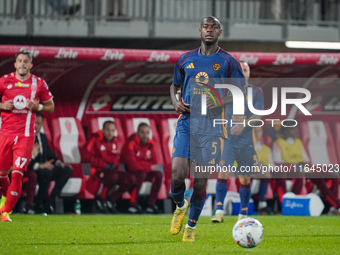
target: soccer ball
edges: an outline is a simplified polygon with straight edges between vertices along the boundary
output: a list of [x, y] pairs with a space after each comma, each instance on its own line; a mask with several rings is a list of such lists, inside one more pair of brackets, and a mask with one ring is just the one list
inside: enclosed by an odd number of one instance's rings
[[232, 232], [233, 238], [238, 245], [245, 248], [252, 248], [260, 244], [264, 236], [264, 232], [262, 224], [257, 220], [253, 218], [246, 218], [239, 220], [234, 226]]

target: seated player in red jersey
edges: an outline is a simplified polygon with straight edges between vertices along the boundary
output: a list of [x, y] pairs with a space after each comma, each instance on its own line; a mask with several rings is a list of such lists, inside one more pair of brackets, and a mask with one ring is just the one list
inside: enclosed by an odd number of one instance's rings
[[163, 174], [160, 170], [162, 169], [162, 165], [158, 165], [155, 158], [156, 153], [154, 143], [153, 141], [149, 140], [150, 134], [150, 128], [145, 122], [138, 125], [137, 133], [129, 137], [123, 147], [121, 155], [121, 162], [124, 163], [129, 173], [133, 174], [136, 179], [136, 185], [131, 193], [130, 206], [127, 210], [131, 213], [142, 213], [143, 211], [137, 201], [138, 194], [143, 182], [148, 181], [152, 182], [151, 193], [148, 200], [148, 205], [146, 209], [146, 213], [159, 213], [158, 207], [156, 205], [157, 196], [161, 187]]
[[[96, 200], [97, 206], [104, 213], [106, 208], [112, 213], [117, 212], [116, 205], [116, 200], [119, 199], [124, 192], [129, 190], [135, 183], [135, 177], [129, 173], [124, 172], [119, 170], [119, 157], [121, 148], [119, 148], [116, 136], [115, 138], [116, 124], [112, 121], [106, 121], [103, 125], [103, 130], [99, 130], [97, 134], [93, 137], [91, 139], [88, 144], [87, 149], [90, 154], [90, 161], [92, 169], [94, 169], [94, 175], [98, 177], [103, 184], [108, 190], [106, 198], [107, 201], [102, 201], [98, 196]], [[116, 185], [120, 185], [116, 191]]]
[[[21, 193], [23, 175], [32, 156], [35, 134], [34, 126], [35, 120], [35, 112], [40, 111], [52, 113], [54, 109], [53, 97], [44, 80], [30, 73], [31, 68], [33, 67], [31, 54], [26, 51], [21, 51], [15, 55], [15, 65], [16, 72], [5, 75], [0, 78], [0, 96], [2, 100], [0, 105], [2, 122], [0, 137], [0, 188], [2, 192], [2, 198], [0, 204], [1, 221], [11, 221], [9, 216], [15, 205]], [[8, 176], [10, 167], [13, 166], [12, 177], [10, 182]]]

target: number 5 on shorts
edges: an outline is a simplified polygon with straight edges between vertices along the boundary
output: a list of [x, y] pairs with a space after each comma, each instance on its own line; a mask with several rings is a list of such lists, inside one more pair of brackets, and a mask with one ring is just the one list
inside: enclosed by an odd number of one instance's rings
[[253, 164], [254, 166], [258, 165], [259, 162], [258, 161], [257, 155], [253, 155]]
[[214, 148], [214, 152], [213, 150], [212, 155], [215, 155], [217, 151], [217, 142], [213, 142], [212, 145], [212, 147]]

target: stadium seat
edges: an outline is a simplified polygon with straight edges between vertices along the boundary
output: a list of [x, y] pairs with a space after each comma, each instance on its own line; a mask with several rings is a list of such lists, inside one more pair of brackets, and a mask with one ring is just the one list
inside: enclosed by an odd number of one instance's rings
[[79, 120], [75, 118], [71, 117], [61, 117], [52, 120], [53, 143], [55, 152], [58, 158], [59, 158], [64, 162], [72, 165], [73, 169], [73, 174], [64, 187], [62, 191], [62, 196], [72, 196], [83, 191], [83, 178], [82, 157], [86, 143], [85, 136], [82, 126]]
[[206, 193], [209, 194], [215, 194], [216, 192], [216, 187], [217, 179], [209, 179], [207, 183]]
[[48, 125], [47, 121], [44, 121], [44, 123], [40, 131], [41, 133], [45, 134], [48, 142], [48, 144], [52, 150], [52, 151], [54, 150], [53, 146], [54, 148], [53, 143], [52, 136], [49, 128]]
[[171, 166], [171, 158], [173, 146], [173, 142], [174, 138], [176, 132], [177, 120], [176, 118], [167, 118], [169, 119], [165, 119], [161, 120], [160, 125], [161, 144], [163, 149], [164, 157], [165, 164], [170, 164]]
[[311, 163], [315, 165], [316, 164], [334, 164], [338, 163], [335, 150], [334, 140], [331, 133], [329, 125], [327, 122], [319, 121], [309, 121], [301, 123], [301, 129], [300, 136], [301, 134], [301, 139], [308, 154], [310, 158]]
[[338, 123], [335, 123], [334, 128], [335, 145], [336, 146], [337, 156], [338, 162], [340, 162], [340, 122], [336, 122]]
[[[336, 147], [339, 143], [339, 134], [335, 127], [336, 140], [334, 140], [328, 123], [321, 121], [309, 121], [301, 123], [301, 134], [303, 143], [309, 154], [310, 160], [313, 165], [320, 164], [338, 164], [336, 152]], [[339, 178], [339, 173], [334, 173], [337, 178]], [[337, 127], [337, 125], [334, 126]]]
[[[337, 158], [339, 163], [340, 161], [340, 122], [337, 122], [336, 124], [335, 122], [334, 129], [335, 145], [337, 153]], [[340, 183], [339, 181], [339, 187], [338, 198], [340, 201]]]
[[52, 122], [53, 133], [54, 135], [53, 142], [56, 154], [62, 161], [66, 163], [76, 164], [82, 162], [82, 158], [81, 154], [84, 150], [86, 143], [85, 135], [81, 124], [79, 120], [75, 118], [71, 117], [60, 117], [62, 118], [53, 119]]
[[163, 151], [164, 155], [164, 159], [165, 165], [164, 163], [165, 181], [166, 189], [167, 193], [170, 192], [171, 172], [171, 158], [173, 146], [173, 142], [176, 131], [177, 122], [177, 118], [168, 118], [166, 119], [162, 119], [160, 122], [160, 128], [161, 144]]

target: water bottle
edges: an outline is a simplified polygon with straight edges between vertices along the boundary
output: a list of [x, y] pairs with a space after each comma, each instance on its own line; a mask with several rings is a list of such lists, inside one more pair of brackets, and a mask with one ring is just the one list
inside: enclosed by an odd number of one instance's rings
[[77, 199], [75, 203], [75, 213], [76, 215], [80, 215], [81, 213], [81, 204], [79, 199]]

